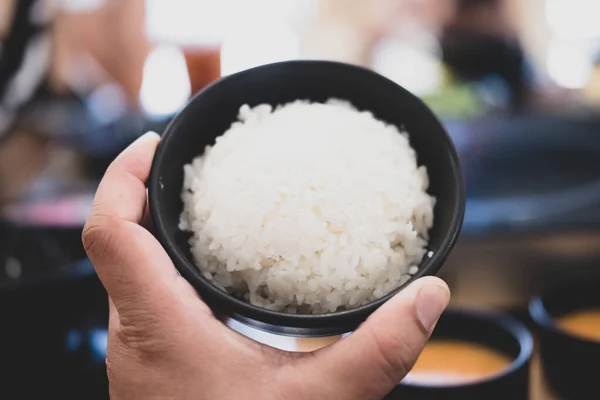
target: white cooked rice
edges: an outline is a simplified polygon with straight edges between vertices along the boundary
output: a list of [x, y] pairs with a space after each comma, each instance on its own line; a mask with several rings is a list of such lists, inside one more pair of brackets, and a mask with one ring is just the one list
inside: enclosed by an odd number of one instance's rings
[[347, 102], [332, 99], [326, 103], [293, 102], [273, 109], [270, 105], [241, 106], [238, 120], [201, 155], [184, 167], [183, 211], [180, 228], [194, 233], [190, 240], [191, 251], [201, 272], [223, 289], [242, 297], [254, 305], [281, 311], [303, 313], [324, 313], [358, 306], [379, 298], [407, 281], [417, 270], [421, 259], [427, 252], [428, 230], [432, 227], [434, 198], [427, 193], [428, 179], [426, 168], [418, 166], [406, 133], [376, 119], [368, 112], [359, 112]]

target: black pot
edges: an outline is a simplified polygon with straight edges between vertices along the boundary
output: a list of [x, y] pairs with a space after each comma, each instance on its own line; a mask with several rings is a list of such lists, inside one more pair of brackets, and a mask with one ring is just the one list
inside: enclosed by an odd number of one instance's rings
[[393, 82], [369, 70], [345, 64], [322, 61], [292, 61], [261, 66], [225, 77], [200, 92], [168, 126], [159, 145], [153, 164], [149, 184], [149, 203], [156, 236], [168, 253], [181, 275], [189, 281], [213, 310], [259, 328], [282, 334], [298, 336], [328, 336], [352, 331], [382, 304], [410, 282], [374, 302], [350, 310], [318, 315], [300, 315], [277, 312], [254, 306], [224, 292], [203, 277], [195, 265], [188, 246], [189, 234], [182, 233], [178, 228], [179, 219], [183, 206], [180, 198], [183, 179], [183, 166], [202, 153], [207, 145], [214, 144], [215, 138], [224, 133], [236, 119], [241, 105], [248, 104], [252, 106], [264, 103], [276, 105], [302, 99], [321, 102], [333, 97], [350, 101], [358, 109], [371, 111], [377, 118], [405, 128], [409, 132], [411, 144], [416, 151], [419, 164], [427, 167], [430, 180], [430, 191], [437, 199], [434, 211], [435, 224], [430, 233], [429, 249], [433, 251], [433, 257], [425, 257], [412, 280], [437, 273], [455, 242], [461, 227], [465, 204], [464, 182], [458, 156], [451, 140], [432, 112], [417, 98]]
[[508, 356], [513, 360], [511, 364], [499, 374], [473, 382], [457, 384], [437, 385], [423, 384], [412, 382], [402, 382], [385, 398], [391, 400], [402, 399], [421, 400], [438, 399], [455, 400], [527, 400], [529, 388], [529, 365], [533, 347], [533, 339], [527, 328], [511, 316], [497, 313], [451, 310], [450, 309], [442, 315], [432, 335], [432, 339], [448, 339], [468, 342], [482, 345]]
[[574, 311], [579, 311], [591, 308], [600, 308], [600, 281], [594, 280], [586, 282], [577, 282], [553, 287], [530, 301], [529, 308], [530, 314], [539, 331], [540, 358], [543, 372], [550, 388], [560, 396], [566, 399], [588, 399], [597, 397], [598, 387], [598, 373], [600, 362], [600, 342], [598, 342], [575, 336], [561, 329], [556, 322], [556, 318]]

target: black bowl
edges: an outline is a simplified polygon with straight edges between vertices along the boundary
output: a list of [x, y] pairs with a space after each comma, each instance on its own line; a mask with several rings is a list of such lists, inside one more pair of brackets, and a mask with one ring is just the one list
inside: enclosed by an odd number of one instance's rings
[[437, 273], [454, 244], [461, 229], [465, 205], [465, 192], [462, 172], [456, 151], [449, 136], [429, 108], [417, 98], [393, 82], [367, 69], [334, 62], [320, 61], [291, 61], [257, 67], [222, 78], [199, 93], [174, 119], [164, 133], [153, 162], [149, 186], [149, 203], [156, 236], [168, 253], [181, 275], [193, 285], [208, 305], [215, 311], [268, 331], [297, 336], [326, 336], [352, 331], [382, 304], [399, 291], [402, 287], [371, 303], [354, 309], [319, 315], [299, 315], [272, 311], [257, 307], [224, 292], [203, 277], [195, 266], [188, 245], [189, 234], [182, 233], [178, 228], [179, 217], [182, 210], [181, 194], [183, 177], [183, 166], [202, 153], [206, 145], [213, 144], [216, 137], [225, 132], [236, 119], [240, 106], [247, 104], [253, 106], [263, 103], [276, 105], [300, 99], [322, 102], [332, 98], [347, 99], [357, 108], [371, 111], [377, 118], [407, 129], [411, 143], [418, 156], [418, 163], [427, 167], [430, 179], [430, 193], [437, 198], [434, 214], [434, 226], [430, 232], [429, 249], [434, 252], [432, 258], [425, 256], [412, 280]]
[[402, 382], [385, 398], [389, 400], [402, 399], [427, 400], [431, 399], [460, 400], [492, 400], [496, 399], [527, 400], [529, 389], [529, 365], [533, 347], [533, 340], [529, 331], [525, 326], [509, 315], [493, 312], [481, 312], [454, 310], [450, 309], [443, 313], [432, 335], [432, 339], [445, 339], [469, 342], [485, 346], [509, 357], [513, 360], [509, 366], [498, 374], [469, 383], [436, 385], [412, 382]]
[[532, 298], [529, 305], [530, 314], [539, 332], [540, 359], [545, 380], [554, 392], [565, 399], [582, 399], [593, 398], [598, 389], [598, 368], [600, 364], [600, 343], [573, 335], [557, 326], [556, 318], [575, 311], [580, 311], [591, 308], [600, 309], [600, 280], [591, 280], [587, 282], [572, 282], [552, 287], [539, 296]]

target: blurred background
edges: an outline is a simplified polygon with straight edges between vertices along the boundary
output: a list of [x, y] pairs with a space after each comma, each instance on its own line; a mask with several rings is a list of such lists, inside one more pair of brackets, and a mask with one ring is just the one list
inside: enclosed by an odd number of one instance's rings
[[459, 243], [442, 271], [453, 292], [453, 304], [462, 307], [495, 307], [525, 318], [527, 300], [546, 285], [566, 278], [599, 275], [600, 240], [600, 23], [600, 2], [594, 0], [376, 0], [351, 2], [343, 0], [0, 0], [0, 321], [0, 399], [29, 399], [41, 396], [65, 399], [108, 399], [104, 367], [108, 300], [81, 248], [80, 234], [97, 184], [108, 164], [123, 148], [148, 129], [160, 132], [192, 95], [220, 76], [262, 64], [291, 59], [327, 59], [347, 62], [374, 69], [421, 97], [442, 118], [459, 151], [467, 180], [467, 211]]

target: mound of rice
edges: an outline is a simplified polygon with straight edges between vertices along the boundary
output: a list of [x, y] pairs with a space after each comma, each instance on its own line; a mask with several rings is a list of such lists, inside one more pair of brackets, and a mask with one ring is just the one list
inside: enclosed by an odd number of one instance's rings
[[293, 313], [324, 313], [358, 306], [383, 296], [408, 280], [427, 251], [428, 231], [433, 223], [434, 198], [427, 193], [428, 179], [426, 168], [417, 166], [416, 157], [405, 132], [378, 120], [370, 112], [360, 112], [347, 102], [332, 100], [325, 103], [293, 102], [273, 109], [270, 105], [241, 106], [238, 120], [201, 155], [184, 167], [183, 210], [180, 229], [193, 232], [190, 242], [192, 254], [200, 271], [218, 286], [258, 306]]

